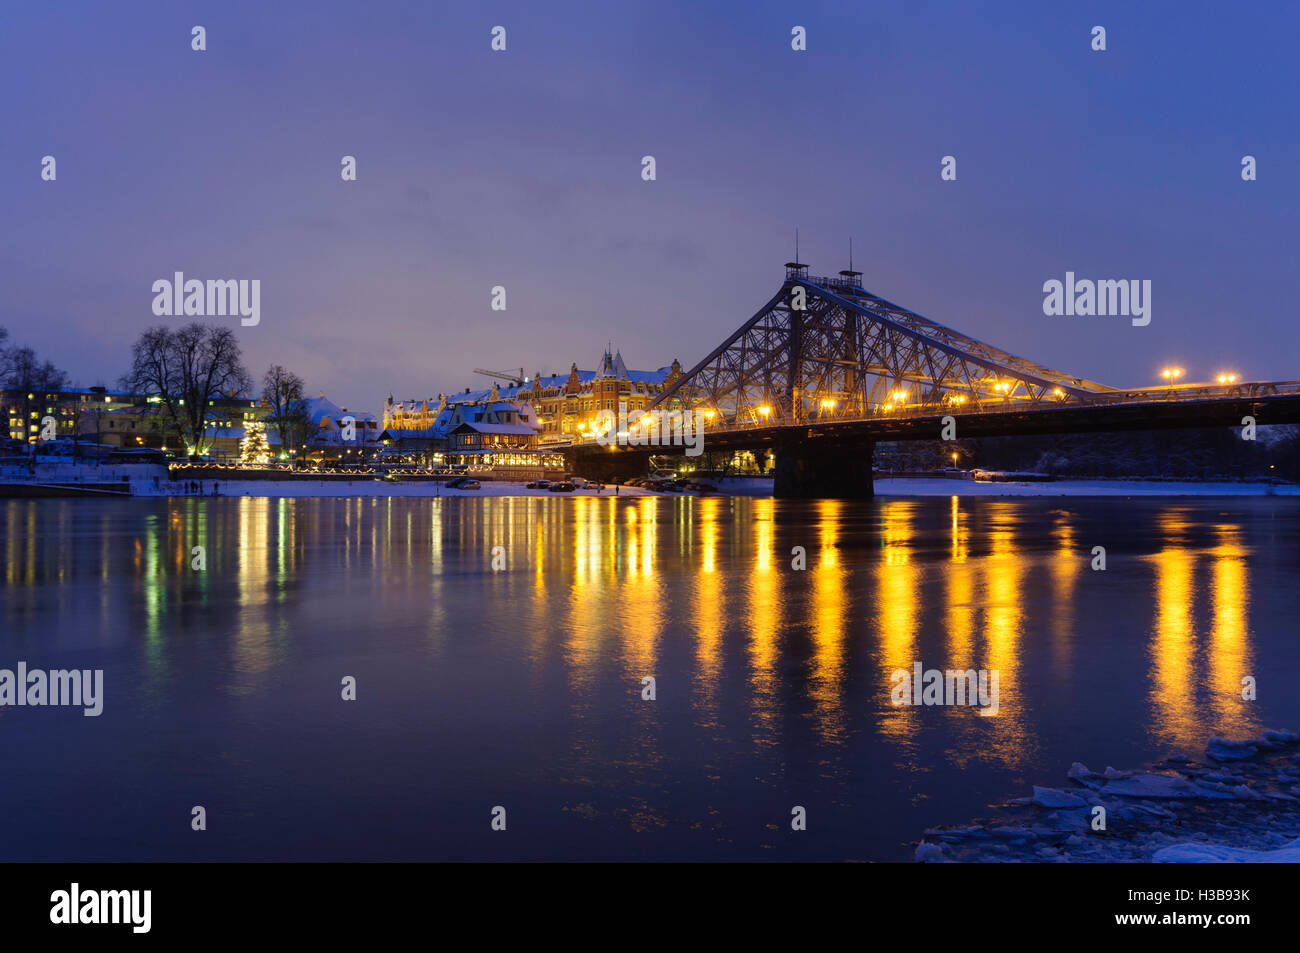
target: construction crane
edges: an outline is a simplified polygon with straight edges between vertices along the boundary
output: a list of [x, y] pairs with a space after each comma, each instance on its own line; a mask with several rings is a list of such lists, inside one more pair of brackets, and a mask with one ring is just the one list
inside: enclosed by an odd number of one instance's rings
[[479, 368], [474, 368], [474, 373], [507, 381], [516, 386], [522, 386], [525, 380], [524, 371], [522, 367], [518, 370], [517, 376], [513, 371], [495, 371]]

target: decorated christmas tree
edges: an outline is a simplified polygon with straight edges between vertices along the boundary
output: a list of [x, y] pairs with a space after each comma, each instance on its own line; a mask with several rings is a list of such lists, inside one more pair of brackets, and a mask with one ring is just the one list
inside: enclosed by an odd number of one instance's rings
[[254, 421], [245, 424], [245, 433], [240, 443], [241, 461], [242, 466], [261, 466], [270, 462], [271, 453], [264, 426], [261, 422]]

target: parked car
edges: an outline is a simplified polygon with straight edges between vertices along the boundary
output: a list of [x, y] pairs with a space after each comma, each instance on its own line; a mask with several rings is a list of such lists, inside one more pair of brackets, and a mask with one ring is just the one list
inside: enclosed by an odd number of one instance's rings
[[573, 492], [576, 488], [573, 483], [565, 481], [552, 483], [548, 488], [549, 492]]
[[457, 488], [467, 490], [476, 490], [481, 488], [481, 485], [479, 481], [472, 479], [465, 479], [459, 482]]
[[603, 491], [605, 488], [604, 484], [598, 482], [588, 481], [585, 485], [585, 489], [598, 491]]
[[468, 477], [461, 476], [450, 480], [444, 485], [448, 488], [463, 488], [463, 484], [469, 481]]
[[550, 480], [540, 479], [526, 484], [526, 488], [533, 489], [547, 489], [552, 485]]
[[717, 488], [711, 484], [702, 482], [691, 482], [684, 485], [685, 489], [703, 493], [712, 492], [717, 492]]

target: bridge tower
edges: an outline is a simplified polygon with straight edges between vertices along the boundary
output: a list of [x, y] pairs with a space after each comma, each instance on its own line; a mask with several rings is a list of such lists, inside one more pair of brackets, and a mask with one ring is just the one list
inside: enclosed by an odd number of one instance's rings
[[796, 251], [778, 291], [744, 324], [650, 404], [647, 410], [700, 410], [709, 421], [704, 444], [732, 448], [773, 449], [776, 460], [776, 496], [860, 498], [872, 496], [871, 459], [875, 439], [886, 433], [906, 433], [910, 439], [939, 439], [940, 422], [949, 416], [1064, 409], [1104, 402], [1119, 397], [1115, 389], [1017, 357], [922, 316], [866, 290], [852, 262], [835, 276], [812, 276]]

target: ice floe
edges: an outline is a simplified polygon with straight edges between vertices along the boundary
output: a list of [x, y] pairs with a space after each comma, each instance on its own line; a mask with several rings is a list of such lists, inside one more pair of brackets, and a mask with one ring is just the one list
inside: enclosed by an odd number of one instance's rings
[[920, 862], [988, 861], [1013, 862], [1300, 862], [1300, 734], [1273, 729], [1251, 739], [1210, 738], [1203, 762], [1179, 753], [1144, 769], [1129, 771], [1107, 766], [1101, 774], [1076, 761], [1065, 774], [1075, 787], [1057, 788], [1033, 785], [1031, 795], [1006, 802], [1004, 814], [975, 824], [927, 829], [913, 856]]

